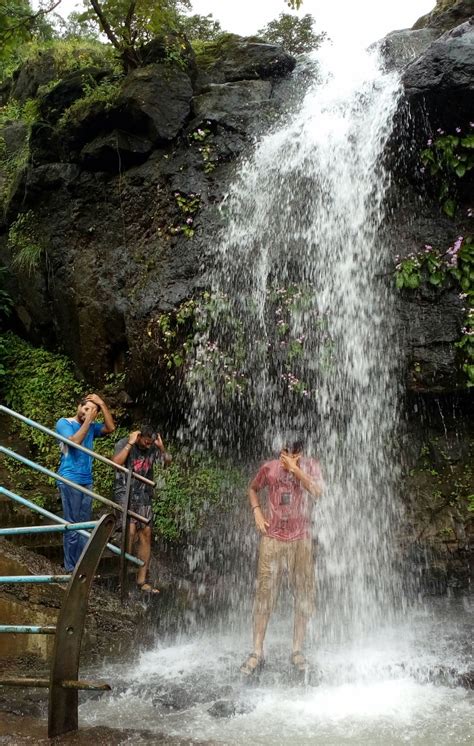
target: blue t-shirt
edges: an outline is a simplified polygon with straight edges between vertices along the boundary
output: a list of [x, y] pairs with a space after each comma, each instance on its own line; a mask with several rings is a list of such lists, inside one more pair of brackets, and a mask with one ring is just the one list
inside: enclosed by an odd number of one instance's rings
[[[92, 457], [71, 445], [70, 447], [65, 442], [60, 442], [61, 457], [58, 471], [59, 475], [63, 476], [81, 485], [88, 485], [92, 484]], [[56, 424], [56, 432], [64, 437], [69, 438], [80, 430], [81, 424], [76, 419], [60, 418]], [[95, 438], [106, 434], [103, 432], [104, 424], [93, 422], [81, 444], [85, 447], [92, 450], [93, 446], [93, 442]]]

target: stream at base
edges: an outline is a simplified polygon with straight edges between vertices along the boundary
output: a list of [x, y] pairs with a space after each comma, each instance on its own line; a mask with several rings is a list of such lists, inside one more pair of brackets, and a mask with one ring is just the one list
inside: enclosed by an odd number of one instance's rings
[[[258, 681], [242, 682], [238, 668], [250, 645], [250, 630], [214, 633], [208, 628], [201, 633], [158, 640], [154, 649], [139, 654], [135, 663], [104, 668], [99, 674], [114, 684], [115, 693], [84, 702], [79, 709], [82, 726], [112, 725], [116, 728], [144, 729], [169, 736], [222, 744], [323, 744], [330, 746], [347, 743], [373, 746], [405, 743], [421, 745], [467, 744], [473, 741], [472, 718], [474, 695], [467, 685], [472, 683], [474, 664], [471, 653], [473, 597], [461, 599], [436, 599], [421, 609], [410, 612], [402, 623], [378, 630], [376, 634], [348, 645], [318, 644], [317, 617], [305, 651], [312, 667], [307, 682], [298, 681], [290, 669], [288, 643], [292, 635], [287, 619], [278, 613], [269, 629], [265, 668]], [[154, 742], [152, 734], [142, 742]]]

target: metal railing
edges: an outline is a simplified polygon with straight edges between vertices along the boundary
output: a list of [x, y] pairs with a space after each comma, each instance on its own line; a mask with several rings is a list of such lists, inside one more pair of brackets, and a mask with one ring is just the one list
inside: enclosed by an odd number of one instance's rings
[[88, 541], [72, 574], [54, 575], [0, 576], [0, 584], [55, 583], [69, 583], [56, 625], [0, 625], [0, 633], [27, 634], [50, 634], [55, 636], [50, 675], [49, 679], [35, 678], [0, 678], [0, 686], [47, 687], [49, 692], [48, 736], [51, 738], [78, 728], [78, 690], [111, 690], [108, 684], [79, 680], [79, 658], [89, 594], [97, 567], [105, 548], [120, 556], [120, 588], [122, 603], [126, 594], [126, 561], [142, 566], [143, 562], [127, 552], [129, 521], [130, 517], [147, 524], [151, 521], [130, 510], [132, 480], [136, 479], [154, 486], [154, 482], [79, 444], [74, 443], [50, 429], [0, 404], [0, 412], [19, 419], [26, 424], [74, 447], [126, 474], [126, 491], [123, 505], [116, 503], [18, 454], [10, 449], [0, 446], [0, 453], [22, 463], [30, 468], [71, 486], [110, 507], [122, 512], [122, 543], [120, 548], [108, 541], [116, 525], [115, 516], [109, 512], [97, 521], [71, 523], [0, 485], [0, 494], [28, 508], [53, 521], [53, 525], [47, 525], [7, 528], [0, 529], [0, 537], [38, 533], [75, 531], [87, 537]]
[[[121, 601], [125, 600], [127, 592], [127, 583], [126, 560], [140, 566], [144, 563], [127, 552], [129, 531], [129, 517], [148, 525], [150, 520], [130, 510], [130, 503], [133, 478], [154, 487], [155, 482], [135, 472], [122, 465], [117, 464], [112, 460], [80, 444], [72, 443], [70, 439], [39, 423], [3, 405], [0, 405], [0, 412], [13, 417], [30, 426], [64, 443], [69, 447], [73, 447], [121, 472], [126, 475], [126, 485], [123, 504], [116, 503], [91, 490], [68, 479], [5, 447], [0, 445], [0, 453], [16, 460], [31, 468], [72, 487], [115, 510], [122, 512], [122, 539], [120, 548], [108, 542], [107, 547], [111, 552], [120, 556], [120, 568], [119, 572]], [[38, 506], [0, 487], [0, 492], [36, 511], [46, 515], [46, 513], [38, 510]], [[68, 523], [51, 513], [47, 513], [48, 517], [57, 523]], [[80, 531], [84, 535], [88, 536], [88, 532]]]

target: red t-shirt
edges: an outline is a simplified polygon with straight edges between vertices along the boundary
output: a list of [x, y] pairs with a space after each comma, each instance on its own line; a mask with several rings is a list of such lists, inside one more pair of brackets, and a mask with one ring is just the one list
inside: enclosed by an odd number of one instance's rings
[[[264, 463], [251, 483], [251, 487], [257, 491], [268, 487], [268, 497], [265, 518], [270, 524], [267, 528], [267, 536], [284, 541], [290, 541], [311, 537], [311, 512], [313, 498], [303, 487], [298, 479], [289, 472], [283, 468], [279, 460], [274, 460]], [[322, 479], [319, 463], [315, 460], [302, 457], [299, 461], [298, 466], [315, 481]]]

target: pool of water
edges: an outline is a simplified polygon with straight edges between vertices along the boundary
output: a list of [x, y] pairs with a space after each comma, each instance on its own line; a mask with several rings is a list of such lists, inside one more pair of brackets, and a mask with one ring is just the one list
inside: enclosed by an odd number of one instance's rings
[[472, 679], [472, 599], [437, 602], [414, 612], [396, 627], [383, 629], [369, 638], [338, 645], [326, 645], [315, 627], [306, 651], [312, 668], [303, 682], [290, 669], [288, 644], [292, 632], [287, 621], [280, 616], [269, 629], [265, 668], [259, 679], [249, 683], [242, 680], [237, 668], [250, 647], [250, 631], [243, 629], [238, 632], [214, 632], [209, 629], [191, 636], [157, 640], [155, 648], [141, 653], [133, 665], [109, 667], [101, 673], [115, 684], [114, 693], [80, 705], [80, 715], [83, 725], [112, 725], [116, 728], [146, 728], [160, 734], [222, 744], [345, 744], [472, 744], [473, 692], [466, 686]]

